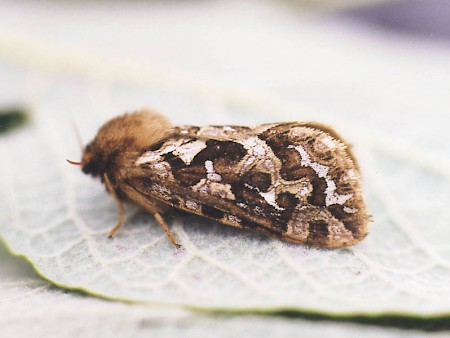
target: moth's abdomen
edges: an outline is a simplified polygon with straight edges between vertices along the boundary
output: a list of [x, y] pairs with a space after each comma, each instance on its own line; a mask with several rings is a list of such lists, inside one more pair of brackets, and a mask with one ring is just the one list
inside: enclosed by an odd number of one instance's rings
[[211, 218], [223, 223], [256, 231], [292, 242], [325, 247], [338, 247], [352, 244], [362, 239], [367, 233], [367, 212], [362, 197], [358, 170], [345, 144], [323, 128], [308, 124], [291, 123], [287, 124], [265, 125], [251, 129], [246, 127], [226, 126], [200, 127], [179, 127], [175, 129], [175, 134], [161, 143], [159, 147], [146, 152], [136, 161], [136, 165], [147, 170], [149, 177], [158, 177], [145, 186], [135, 183], [141, 193], [183, 210]]

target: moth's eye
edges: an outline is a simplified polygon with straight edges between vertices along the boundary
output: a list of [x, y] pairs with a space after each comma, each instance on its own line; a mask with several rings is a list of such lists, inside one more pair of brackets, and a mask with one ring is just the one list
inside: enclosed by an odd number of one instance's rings
[[86, 147], [82, 157], [82, 171], [86, 174], [90, 174], [94, 176], [98, 175], [100, 171], [100, 163], [98, 160], [98, 155], [97, 157], [95, 151], [90, 143]]
[[82, 171], [86, 174], [90, 174], [94, 176], [96, 176], [99, 174], [100, 170], [100, 166], [98, 162], [96, 159], [92, 159], [92, 160], [84, 164], [83, 168], [82, 166]]

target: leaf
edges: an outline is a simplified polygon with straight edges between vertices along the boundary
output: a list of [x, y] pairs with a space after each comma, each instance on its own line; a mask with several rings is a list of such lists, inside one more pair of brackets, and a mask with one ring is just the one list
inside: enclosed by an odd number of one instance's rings
[[146, 337], [150, 336], [167, 337], [198, 337], [211, 335], [212, 331], [217, 338], [235, 336], [245, 331], [247, 337], [276, 337], [292, 335], [301, 332], [313, 337], [328, 333], [334, 337], [347, 337], [351, 335], [362, 334], [366, 337], [421, 337], [423, 333], [408, 330], [403, 332], [398, 330], [342, 323], [316, 322], [308, 320], [248, 315], [228, 316], [209, 315], [202, 313], [196, 313], [174, 308], [157, 306], [153, 307], [141, 305], [107, 301], [74, 293], [68, 293], [54, 287], [48, 282], [41, 279], [24, 260], [10, 256], [0, 243], [0, 317], [0, 337], [19, 336], [47, 337], [50, 332], [58, 332], [58, 337], [72, 337], [76, 336], [91, 337], [107, 336], [112, 337]]
[[[449, 183], [439, 174], [372, 146], [365, 140], [361, 150], [362, 166], [366, 176], [367, 200], [374, 219], [369, 236], [359, 245], [341, 250], [324, 250], [292, 245], [221, 225], [196, 217], [175, 214], [168, 222], [185, 249], [177, 252], [151, 216], [129, 206], [125, 225], [113, 240], [107, 239], [107, 232], [117, 219], [115, 204], [99, 183], [83, 175], [78, 168], [66, 165], [64, 147], [69, 133], [64, 126], [65, 117], [49, 110], [37, 116], [35, 125], [5, 139], [0, 148], [2, 162], [0, 176], [0, 233], [13, 252], [25, 256], [42, 276], [58, 285], [111, 299], [141, 302], [182, 305], [194, 308], [211, 309], [274, 311], [286, 309], [319, 312], [337, 315], [362, 314], [441, 315], [449, 312], [450, 274], [447, 211], [436, 212], [436, 205], [448, 201]], [[89, 122], [92, 115], [78, 115], [81, 120]], [[434, 203], [423, 197], [435, 198]], [[430, 227], [428, 219], [435, 220]]]

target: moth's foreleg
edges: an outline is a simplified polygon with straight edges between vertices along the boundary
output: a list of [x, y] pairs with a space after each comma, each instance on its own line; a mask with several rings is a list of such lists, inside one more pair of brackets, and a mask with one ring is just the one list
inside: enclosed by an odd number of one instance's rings
[[122, 202], [120, 200], [116, 200], [118, 210], [119, 214], [119, 219], [115, 226], [113, 228], [112, 227], [108, 233], [108, 237], [111, 238], [112, 238], [122, 225], [124, 221], [124, 211]]
[[122, 201], [118, 198], [117, 194], [110, 181], [107, 175], [105, 173], [103, 176], [105, 184], [107, 188], [112, 195], [116, 202], [116, 205], [119, 213], [119, 217], [118, 221], [114, 227], [109, 231], [108, 236], [110, 238], [112, 238], [117, 231], [119, 230], [122, 225], [124, 221], [124, 210]]

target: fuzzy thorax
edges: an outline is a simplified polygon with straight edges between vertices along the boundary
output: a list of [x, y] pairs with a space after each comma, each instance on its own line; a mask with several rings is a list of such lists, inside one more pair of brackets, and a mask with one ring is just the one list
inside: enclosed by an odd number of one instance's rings
[[135, 158], [142, 152], [171, 134], [172, 130], [170, 123], [166, 118], [159, 114], [146, 109], [142, 109], [133, 113], [127, 113], [111, 120], [104, 124], [99, 130], [95, 138], [85, 147], [82, 158], [82, 170], [87, 174], [91, 174], [94, 176], [102, 176], [105, 172], [113, 181], [116, 176], [120, 175], [120, 171], [130, 166]]

